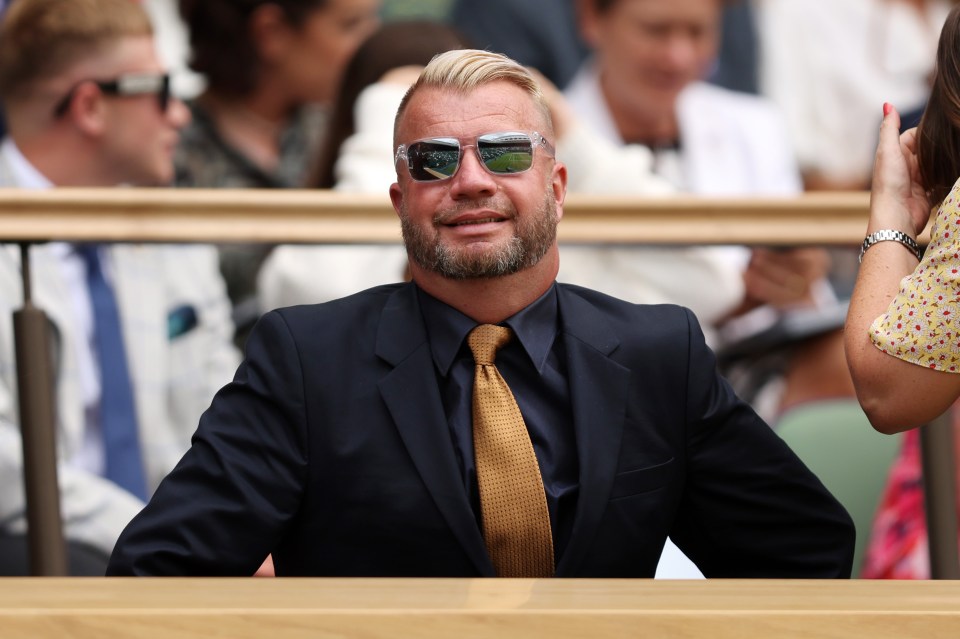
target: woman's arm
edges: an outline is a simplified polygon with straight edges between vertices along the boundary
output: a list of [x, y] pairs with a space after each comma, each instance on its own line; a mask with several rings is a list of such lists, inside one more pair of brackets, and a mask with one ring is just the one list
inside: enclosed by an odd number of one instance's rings
[[[924, 424], [943, 413], [960, 394], [960, 375], [929, 369], [884, 353], [873, 344], [869, 331], [875, 319], [886, 311], [899, 290], [901, 280], [918, 267], [917, 257], [899, 242], [885, 241], [874, 245], [864, 254], [851, 300], [845, 328], [845, 348], [848, 363], [860, 403], [875, 428], [880, 432], [893, 433]], [[930, 203], [920, 180], [916, 150], [917, 141], [915, 128], [899, 134], [900, 116], [890, 105], [885, 105], [874, 171], [868, 235], [882, 229], [898, 230], [914, 238], [926, 225], [929, 217]]]

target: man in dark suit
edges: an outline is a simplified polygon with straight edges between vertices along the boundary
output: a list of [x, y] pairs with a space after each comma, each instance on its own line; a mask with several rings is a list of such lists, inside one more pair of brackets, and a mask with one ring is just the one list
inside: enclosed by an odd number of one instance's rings
[[[454, 51], [433, 60], [400, 107], [395, 132], [398, 180], [389, 193], [400, 218], [414, 282], [384, 286], [325, 304], [284, 309], [266, 314], [250, 337], [246, 360], [203, 417], [191, 449], [121, 536], [111, 559], [110, 575], [251, 575], [270, 552], [278, 575], [651, 577], [668, 533], [708, 577], [845, 577], [850, 575], [854, 532], [849, 516], [783, 443], [722, 381], [693, 314], [679, 307], [633, 305], [593, 291], [554, 283], [560, 261], [555, 236], [565, 195], [566, 168], [552, 156], [552, 126], [539, 89], [526, 71], [508, 58], [482, 51]], [[539, 494], [509, 514], [521, 523], [492, 540], [491, 484], [481, 466], [479, 423], [485, 419], [472, 398], [474, 380], [473, 333], [478, 324], [507, 326], [512, 339], [496, 353], [496, 367], [512, 391], [535, 455]], [[528, 572], [503, 568], [500, 543], [523, 549], [542, 525], [549, 526], [547, 567]]]

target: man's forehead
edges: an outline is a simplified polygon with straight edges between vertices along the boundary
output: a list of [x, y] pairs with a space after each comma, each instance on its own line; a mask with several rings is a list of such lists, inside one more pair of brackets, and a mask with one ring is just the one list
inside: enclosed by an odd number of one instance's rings
[[81, 81], [95, 79], [107, 81], [124, 74], [160, 72], [165, 69], [161, 62], [155, 47], [153, 35], [143, 35], [123, 35], [106, 40], [76, 56], [66, 65], [53, 71], [50, 75], [36, 80], [33, 90], [43, 94], [51, 92], [62, 93], [68, 90]]
[[122, 36], [111, 43], [111, 45], [103, 50], [103, 59], [108, 60], [121, 72], [125, 73], [143, 71], [152, 71], [162, 67], [153, 35], [134, 35], [132, 36]]
[[403, 141], [440, 135], [455, 135], [511, 129], [530, 130], [542, 127], [542, 120], [531, 96], [523, 89], [509, 82], [493, 82], [468, 91], [430, 87], [420, 89], [412, 97], [398, 124], [398, 137]]

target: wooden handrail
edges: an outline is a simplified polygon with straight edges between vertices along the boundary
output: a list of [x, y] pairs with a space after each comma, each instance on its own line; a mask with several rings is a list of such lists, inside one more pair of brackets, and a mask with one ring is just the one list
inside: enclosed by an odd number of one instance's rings
[[[392, 243], [400, 241], [399, 224], [387, 196], [360, 195], [318, 190], [265, 190], [117, 188], [97, 189], [62, 188], [47, 190], [0, 189], [0, 241], [42, 241], [53, 239], [69, 241], [331, 243]], [[654, 198], [568, 194], [559, 231], [560, 241], [640, 244], [858, 245], [862, 240], [867, 222], [869, 194], [860, 192], [802, 194], [796, 197], [764, 198], [710, 198], [688, 197]]]
[[614, 579], [544, 580], [518, 579], [115, 579], [0, 579], [0, 625], [5, 639], [39, 639], [121, 637], [148, 639], [226, 637], [236, 638], [363, 637], [369, 638], [420, 637], [425, 639], [526, 637], [533, 638], [709, 637], [719, 639], [866, 637], [873, 639], [903, 639], [954, 636], [960, 624], [960, 584], [953, 582], [762, 580], [717, 580], [663, 581]]

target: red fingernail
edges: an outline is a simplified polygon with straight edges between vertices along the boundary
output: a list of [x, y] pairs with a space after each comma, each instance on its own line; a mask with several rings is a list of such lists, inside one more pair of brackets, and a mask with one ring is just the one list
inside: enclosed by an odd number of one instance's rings
[[886, 116], [892, 111], [892, 105], [888, 103], [885, 102], [883, 105], [883, 115]]

